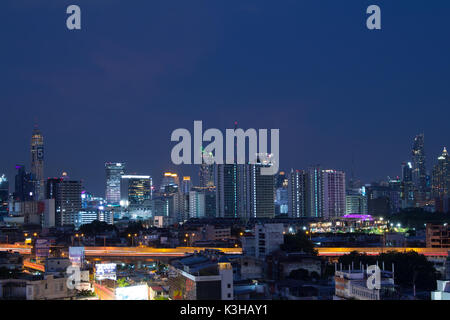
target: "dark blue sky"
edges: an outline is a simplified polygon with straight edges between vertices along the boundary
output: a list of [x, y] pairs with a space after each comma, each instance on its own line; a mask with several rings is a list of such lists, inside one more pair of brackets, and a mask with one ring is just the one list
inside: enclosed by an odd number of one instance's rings
[[[450, 59], [450, 2], [446, 0], [421, 1], [297, 0], [266, 1], [262, 0], [121, 0], [2, 0], [0, 6], [0, 93], [2, 145], [0, 157], [0, 170], [13, 179], [15, 163], [30, 163], [29, 146], [31, 132], [36, 119], [45, 136], [46, 159], [45, 176], [55, 176], [66, 170], [71, 177], [84, 180], [88, 190], [104, 195], [104, 161], [126, 161], [130, 173], [153, 174], [157, 183], [163, 170], [178, 168], [170, 163], [170, 133], [177, 128], [192, 129], [194, 120], [202, 120], [205, 128], [231, 129], [236, 119], [242, 128], [280, 128], [281, 149], [280, 160], [282, 169], [301, 168], [318, 163], [350, 173], [353, 156], [356, 175], [366, 182], [400, 174], [400, 162], [409, 159], [413, 135], [424, 131], [429, 170], [444, 145], [449, 145]], [[365, 25], [366, 7], [376, 3], [382, 8], [382, 31], [368, 31]], [[82, 9], [82, 31], [69, 31], [66, 27], [66, 6], [77, 3]], [[195, 175], [193, 168], [183, 168], [181, 173]]]

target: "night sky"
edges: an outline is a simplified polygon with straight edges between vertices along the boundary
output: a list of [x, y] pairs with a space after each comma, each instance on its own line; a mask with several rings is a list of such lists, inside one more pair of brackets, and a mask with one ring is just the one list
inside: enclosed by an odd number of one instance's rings
[[[450, 2], [446, 0], [421, 1], [403, 0], [390, 1], [328, 0], [130, 0], [2, 0], [0, 4], [0, 76], [1, 136], [0, 170], [13, 180], [15, 164], [23, 163], [30, 169], [29, 145], [34, 122], [38, 123], [45, 137], [45, 177], [58, 176], [65, 170], [73, 179], [82, 179], [87, 189], [103, 197], [105, 186], [104, 161], [127, 162], [128, 173], [151, 174], [158, 184], [163, 170], [177, 170], [180, 174], [196, 175], [196, 168], [174, 166], [170, 159], [170, 133], [177, 128], [186, 128], [193, 132], [193, 120], [202, 120], [204, 128], [232, 128], [235, 120], [241, 128], [280, 128], [280, 169], [304, 168], [312, 164], [322, 164], [325, 168], [343, 169], [350, 175], [353, 161], [355, 175], [368, 182], [400, 174], [400, 162], [409, 160], [413, 136], [425, 132], [427, 166], [429, 170], [445, 144], [450, 147], [449, 121], [450, 117]], [[80, 5], [82, 12], [82, 31], [69, 31], [66, 27], [66, 7], [71, 4]], [[366, 28], [366, 7], [372, 4], [380, 5], [382, 12], [382, 31], [371, 31]]]

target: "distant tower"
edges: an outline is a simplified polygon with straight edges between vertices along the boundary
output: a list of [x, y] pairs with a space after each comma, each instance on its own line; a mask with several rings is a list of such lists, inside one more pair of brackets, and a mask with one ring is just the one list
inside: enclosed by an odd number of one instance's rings
[[109, 162], [105, 164], [106, 174], [106, 200], [108, 204], [115, 205], [119, 205], [121, 198], [121, 180], [124, 173], [125, 163], [113, 163]]
[[35, 185], [34, 197], [36, 200], [40, 200], [44, 199], [44, 192], [45, 194], [44, 185], [44, 142], [43, 135], [36, 125], [32, 133], [31, 144], [31, 169], [32, 177], [34, 181]]
[[427, 178], [425, 162], [424, 141], [424, 134], [420, 134], [415, 137], [413, 144], [412, 150], [413, 164], [413, 170], [412, 175], [413, 181], [415, 188], [416, 194], [415, 198], [416, 202], [426, 200]]
[[199, 174], [200, 180], [200, 187], [206, 188], [213, 187], [215, 186], [215, 182], [214, 180], [215, 174], [214, 169], [215, 171], [215, 165], [206, 162], [212, 162], [213, 160], [213, 155], [210, 153], [205, 153], [202, 149], [202, 163], [200, 166], [200, 170]]
[[433, 176], [432, 193], [434, 198], [438, 198], [443, 199], [449, 196], [450, 182], [450, 161], [448, 153], [445, 146], [442, 153], [438, 158], [438, 162], [435, 166], [433, 170]]

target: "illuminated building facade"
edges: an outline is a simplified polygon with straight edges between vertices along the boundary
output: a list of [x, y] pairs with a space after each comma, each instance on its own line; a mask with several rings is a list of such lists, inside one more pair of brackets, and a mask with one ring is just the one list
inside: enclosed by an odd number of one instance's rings
[[450, 182], [450, 163], [448, 153], [445, 147], [443, 151], [438, 158], [438, 163], [434, 167], [432, 177], [432, 194], [433, 198], [443, 199], [448, 198], [449, 194]]
[[81, 181], [69, 180], [61, 178], [58, 179], [55, 178], [47, 180], [47, 199], [55, 198], [55, 222], [56, 226], [75, 225], [77, 224], [79, 218], [79, 214], [82, 210], [82, 188]]
[[213, 160], [213, 156], [211, 153], [209, 154], [202, 152], [202, 163], [200, 166], [199, 176], [200, 180], [200, 187], [206, 188], [215, 186], [215, 165], [213, 164], [207, 164], [212, 162]]
[[244, 200], [246, 196], [244, 165], [230, 164], [218, 164], [216, 172], [216, 179], [217, 183], [216, 190], [216, 213], [218, 217], [231, 218], [236, 218], [244, 216], [246, 211], [245, 208], [245, 202]]
[[402, 208], [408, 208], [413, 207], [415, 206], [414, 199], [414, 184], [412, 178], [413, 171], [411, 162], [403, 162], [402, 165], [402, 177], [401, 194]]
[[8, 209], [9, 191], [9, 182], [5, 175], [4, 174], [0, 176], [0, 216], [9, 214], [8, 213]]
[[32, 134], [31, 143], [31, 173], [35, 184], [34, 191], [34, 200], [40, 200], [44, 199], [45, 190], [44, 181], [44, 141], [43, 136], [39, 129], [35, 127]]
[[167, 172], [165, 172], [161, 183], [160, 190], [161, 193], [174, 193], [178, 191], [179, 185], [179, 179], [177, 173]]
[[273, 218], [275, 214], [275, 180], [273, 175], [262, 175], [261, 170], [262, 168], [271, 166], [271, 164], [264, 164], [258, 163], [256, 164], [252, 164], [246, 165], [247, 173], [248, 195], [247, 200], [248, 204], [247, 207], [251, 218]]
[[307, 175], [307, 193], [306, 191], [307, 204], [306, 208], [308, 217], [323, 217], [324, 210], [323, 206], [324, 198], [324, 190], [322, 169], [318, 166], [308, 168]]
[[144, 201], [152, 199], [152, 180], [151, 176], [147, 175], [122, 175], [121, 180], [122, 178], [121, 187], [126, 189], [121, 192], [122, 199], [121, 200], [121, 206], [126, 201], [127, 206], [136, 206], [143, 205]]
[[413, 164], [412, 179], [414, 184], [415, 190], [415, 198], [416, 202], [426, 201], [427, 182], [427, 178], [425, 161], [424, 140], [424, 134], [420, 134], [415, 137], [413, 144], [412, 151]]
[[106, 199], [107, 203], [111, 205], [119, 205], [121, 198], [121, 178], [124, 174], [125, 164], [123, 163], [115, 163], [109, 162], [105, 164], [106, 174]]
[[289, 175], [288, 190], [288, 213], [289, 217], [294, 218], [306, 217], [306, 186], [307, 176], [305, 171], [301, 170], [294, 170], [292, 169]]
[[192, 186], [191, 177], [189, 176], [184, 176], [182, 181], [181, 192], [184, 194], [189, 194], [189, 193], [191, 190]]

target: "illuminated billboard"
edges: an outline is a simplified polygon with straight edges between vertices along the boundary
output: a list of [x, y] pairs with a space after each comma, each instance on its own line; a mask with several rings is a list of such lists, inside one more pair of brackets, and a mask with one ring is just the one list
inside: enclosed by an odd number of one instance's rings
[[148, 285], [146, 284], [144, 285], [140, 285], [116, 288], [115, 291], [116, 300], [149, 300], [149, 292]]
[[85, 253], [85, 248], [83, 247], [69, 247], [69, 258], [72, 264], [72, 266], [77, 266], [82, 267], [84, 263]]
[[111, 263], [107, 264], [96, 264], [95, 267], [95, 274], [96, 280], [103, 280], [107, 279], [116, 280], [116, 264], [114, 263]]

